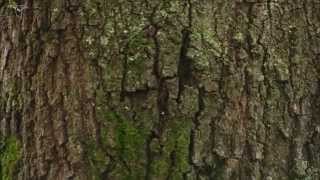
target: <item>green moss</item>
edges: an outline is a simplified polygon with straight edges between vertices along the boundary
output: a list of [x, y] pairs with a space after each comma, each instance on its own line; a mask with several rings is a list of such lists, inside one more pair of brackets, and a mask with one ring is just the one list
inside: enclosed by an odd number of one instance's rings
[[85, 152], [89, 166], [89, 172], [92, 180], [97, 180], [101, 179], [101, 175], [105, 172], [110, 164], [110, 158], [107, 153], [106, 149], [107, 145], [108, 131], [107, 125], [105, 119], [110, 119], [111, 114], [106, 114], [105, 111], [103, 97], [103, 92], [104, 91], [100, 90], [98, 91], [97, 92], [97, 102], [96, 100], [98, 107], [96, 113], [98, 119], [100, 120], [101, 124], [100, 135], [102, 144], [97, 143], [95, 138], [90, 137], [92, 138], [86, 139], [83, 143], [85, 148]]
[[100, 131], [102, 140], [102, 144], [103, 148], [97, 148], [94, 143], [90, 145], [90, 151], [88, 152], [90, 155], [90, 163], [92, 167], [93, 174], [99, 174], [99, 171], [103, 171], [107, 165], [105, 162], [106, 158], [103, 153], [104, 149], [108, 148], [116, 158], [111, 162], [114, 166], [112, 173], [115, 178], [120, 179], [128, 179], [132, 180], [137, 179], [142, 179], [144, 176], [144, 171], [145, 143], [147, 135], [145, 126], [140, 126], [136, 123], [127, 118], [123, 114], [116, 112], [101, 108], [98, 112], [98, 116], [101, 123], [101, 127]]
[[21, 147], [20, 143], [17, 139], [16, 137], [12, 136], [10, 137], [9, 137], [0, 141], [0, 179], [5, 180], [11, 180], [15, 179], [13, 178], [18, 166], [19, 162], [19, 161], [21, 158], [22, 153], [21, 152]]
[[170, 138], [170, 141], [176, 141], [174, 142], [175, 146], [176, 158], [177, 170], [180, 172], [184, 172], [188, 169], [189, 165], [188, 160], [188, 152], [190, 139], [190, 128], [187, 126], [183, 126], [182, 124], [178, 127], [177, 131], [173, 131], [172, 138]]
[[147, 136], [145, 131], [143, 127], [142, 128], [137, 127], [132, 121], [129, 121], [125, 119], [119, 118], [116, 127], [116, 148], [118, 153], [118, 157], [130, 168], [130, 170], [127, 175], [127, 179], [138, 179], [142, 178], [144, 174], [142, 161], [144, 156], [144, 149], [145, 141]]
[[106, 171], [107, 168], [109, 163], [109, 159], [104, 150], [96, 145], [95, 143], [89, 143], [86, 149], [87, 151], [87, 155], [90, 167], [90, 171], [92, 176], [92, 179], [97, 180], [101, 179], [100, 177], [103, 172]]
[[[127, 118], [124, 114], [106, 109], [102, 109], [99, 113], [99, 117], [105, 126], [101, 130], [102, 141], [106, 143], [106, 147], [112, 147], [114, 156], [117, 158], [112, 163], [115, 165], [111, 177], [118, 179], [128, 179], [132, 180], [137, 179], [143, 179], [145, 172], [145, 152], [146, 141], [150, 127], [146, 123], [142, 123], [147, 116], [147, 115], [136, 116], [141, 120], [137, 121], [134, 121]], [[152, 176], [159, 178], [166, 178], [170, 170], [170, 176], [174, 179], [182, 179], [183, 173], [184, 173], [190, 170], [189, 160], [188, 158], [189, 154], [190, 132], [192, 123], [190, 119], [177, 119], [175, 120], [171, 120], [167, 125], [166, 131], [160, 144], [158, 141], [151, 143], [151, 148], [152, 152], [157, 152], [152, 162]], [[106, 167], [104, 156], [101, 151], [93, 145], [91, 146], [90, 161], [94, 174], [97, 174]], [[111, 146], [108, 142], [114, 143]], [[111, 137], [113, 140], [109, 141]]]
[[105, 113], [104, 111], [104, 120], [114, 122], [116, 122], [122, 119], [119, 114], [115, 113], [117, 112], [110, 111], [106, 111]]
[[139, 127], [133, 122], [129, 120], [124, 118], [123, 116], [118, 113], [109, 111], [105, 113], [105, 119], [114, 124], [116, 128], [115, 131], [116, 148], [118, 152], [119, 157], [126, 161], [130, 161], [139, 159], [143, 153], [143, 146], [144, 146], [147, 135], [144, 127]]
[[[188, 156], [189, 156], [190, 133], [191, 127], [191, 122], [184, 119], [173, 121], [169, 125], [165, 140], [161, 157], [154, 162], [153, 169], [153, 173], [155, 177], [162, 176], [168, 173], [169, 169], [173, 170], [171, 175], [173, 179], [183, 179], [183, 173], [189, 171], [190, 167]], [[174, 155], [174, 158], [170, 157]]]
[[160, 159], [156, 159], [153, 165], [153, 172], [154, 176], [159, 178], [160, 179], [165, 179], [169, 170], [170, 166], [170, 159], [166, 158], [158, 158]]

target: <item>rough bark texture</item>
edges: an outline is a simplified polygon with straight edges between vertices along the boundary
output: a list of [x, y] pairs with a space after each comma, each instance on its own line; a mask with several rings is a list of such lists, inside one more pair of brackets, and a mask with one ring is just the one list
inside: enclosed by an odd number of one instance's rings
[[279, 180], [320, 180], [320, 2], [316, 0], [139, 0], [132, 1], [106, 0], [79, 1], [73, 0], [1, 0], [0, 6], [0, 180], [59, 179], [148, 179]]

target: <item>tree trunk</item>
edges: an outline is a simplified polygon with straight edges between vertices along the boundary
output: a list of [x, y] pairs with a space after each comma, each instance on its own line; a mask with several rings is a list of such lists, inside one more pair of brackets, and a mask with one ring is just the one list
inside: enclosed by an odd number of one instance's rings
[[63, 179], [87, 180], [96, 179], [138, 179], [243, 180], [320, 180], [320, 6], [318, 0], [299, 1], [295, 0], [229, 0], [188, 0], [136, 1], [100, 0], [86, 1], [64, 0], [2, 0], [0, 4], [0, 180]]

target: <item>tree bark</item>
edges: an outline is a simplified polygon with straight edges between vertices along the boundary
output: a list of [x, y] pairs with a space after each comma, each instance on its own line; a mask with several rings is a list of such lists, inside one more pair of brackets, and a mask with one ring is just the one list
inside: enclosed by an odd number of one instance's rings
[[300, 1], [294, 0], [241, 0], [227, 1], [223, 0], [199, 1], [194, 0], [132, 1], [101, 0], [85, 1], [63, 0], [5, 0], [0, 3], [0, 179], [16, 179], [20, 180], [39, 179], [90, 179], [195, 179], [232, 180], [236, 179], [269, 180], [320, 180], [320, 4], [317, 0]]

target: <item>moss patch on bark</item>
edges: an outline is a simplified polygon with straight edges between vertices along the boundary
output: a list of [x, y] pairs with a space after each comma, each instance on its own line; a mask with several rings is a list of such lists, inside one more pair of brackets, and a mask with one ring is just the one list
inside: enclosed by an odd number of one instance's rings
[[13, 136], [6, 138], [2, 138], [2, 140], [0, 140], [0, 179], [3, 180], [12, 180], [14, 179], [14, 175], [17, 169], [22, 155], [21, 146], [21, 145], [17, 138]]

